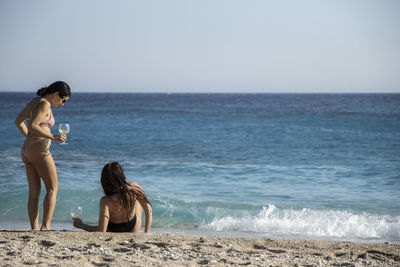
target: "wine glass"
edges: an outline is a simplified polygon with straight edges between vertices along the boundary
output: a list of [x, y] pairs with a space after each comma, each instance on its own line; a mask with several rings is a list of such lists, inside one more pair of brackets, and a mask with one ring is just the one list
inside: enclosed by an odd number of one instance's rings
[[[68, 124], [59, 124], [59, 128], [58, 128], [60, 133], [64, 135], [68, 134], [70, 130], [70, 125]], [[65, 145], [69, 143], [67, 143], [65, 141], [60, 144]]]
[[71, 208], [71, 215], [73, 219], [79, 218], [82, 214], [82, 208], [79, 206], [75, 206]]

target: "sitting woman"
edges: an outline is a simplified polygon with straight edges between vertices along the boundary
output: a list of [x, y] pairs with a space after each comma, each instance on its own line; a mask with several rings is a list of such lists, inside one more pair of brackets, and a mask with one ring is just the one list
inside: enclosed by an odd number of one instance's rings
[[139, 232], [141, 226], [143, 209], [145, 213], [145, 233], [150, 232], [152, 220], [152, 210], [151, 205], [146, 195], [140, 186], [134, 182], [127, 182], [121, 165], [115, 161], [104, 166], [101, 176], [101, 183], [105, 196], [100, 199], [100, 210], [98, 226], [91, 226], [84, 223], [78, 218], [74, 219], [73, 225], [78, 228], [88, 231], [113, 232]]

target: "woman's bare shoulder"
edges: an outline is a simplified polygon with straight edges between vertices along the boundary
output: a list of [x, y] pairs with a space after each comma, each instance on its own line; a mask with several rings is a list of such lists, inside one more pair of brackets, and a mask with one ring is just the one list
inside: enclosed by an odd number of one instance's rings
[[139, 187], [141, 186], [136, 182], [132, 181], [128, 183], [129, 185]]
[[40, 102], [40, 98], [39, 97], [35, 97], [33, 98], [26, 104], [25, 109], [30, 109], [36, 105]]
[[104, 203], [105, 204], [109, 204], [113, 202], [113, 196], [103, 196], [102, 198], [101, 196], [100, 202]]
[[50, 109], [51, 105], [50, 102], [47, 101], [47, 100], [39, 98], [39, 100], [35, 103], [38, 103], [34, 105], [38, 107], [40, 108], [38, 109]]
[[40, 112], [48, 112], [51, 108], [51, 103], [46, 100], [42, 98], [38, 97], [37, 98], [33, 98], [27, 105], [27, 108], [28, 106], [31, 113]]

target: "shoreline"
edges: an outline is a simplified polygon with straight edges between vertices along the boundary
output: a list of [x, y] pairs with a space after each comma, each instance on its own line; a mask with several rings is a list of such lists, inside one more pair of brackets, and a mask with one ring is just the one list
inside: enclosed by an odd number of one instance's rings
[[[328, 236], [319, 236], [297, 235], [275, 235], [262, 232], [238, 231], [217, 231], [199, 228], [194, 229], [188, 228], [172, 228], [152, 227], [150, 232], [158, 234], [172, 234], [192, 236], [211, 236], [216, 237], [261, 238], [284, 239], [294, 239], [316, 241], [350, 242], [360, 243], [383, 244], [387, 243], [400, 245], [400, 239], [395, 240], [375, 237], [367, 238], [352, 238]], [[5, 223], [0, 220], [0, 231], [31, 231], [29, 228], [29, 223], [25, 220], [21, 221], [21, 220]], [[73, 227], [72, 222], [68, 223], [61, 221], [52, 221], [52, 231], [62, 231], [83, 232], [83, 230]], [[144, 232], [144, 228], [142, 227], [140, 232]]]
[[115, 233], [94, 233], [68, 230], [60, 231], [55, 230], [51, 231], [0, 230], [0, 261], [3, 266], [33, 265], [48, 266], [77, 266], [163, 266], [167, 265], [176, 266], [193, 266], [210, 265], [215, 266], [246, 265], [250, 266], [291, 265], [305, 266], [309, 265], [366, 266], [400, 266], [400, 244], [392, 244], [362, 243], [343, 241], [335, 241], [292, 239], [226, 236], [191, 235], [176, 233], [151, 233], [147, 234]]
[[[297, 239], [301, 240], [324, 241], [347, 242], [381, 244], [389, 243], [392, 244], [400, 244], [400, 239], [394, 239], [378, 237], [363, 238], [359, 237], [352, 237], [324, 236], [298, 235], [283, 235], [270, 234], [263, 232], [239, 231], [217, 231], [204, 228], [176, 228], [152, 227], [151, 229], [152, 233], [167, 234], [173, 234], [193, 236], [203, 236], [226, 237], [263, 238], [282, 239]], [[4, 221], [0, 220], [0, 231], [30, 231], [29, 224], [26, 220]], [[73, 227], [72, 222], [58, 221], [52, 221], [52, 231], [73, 231], [82, 232], [83, 230]], [[143, 226], [140, 232], [144, 232]]]

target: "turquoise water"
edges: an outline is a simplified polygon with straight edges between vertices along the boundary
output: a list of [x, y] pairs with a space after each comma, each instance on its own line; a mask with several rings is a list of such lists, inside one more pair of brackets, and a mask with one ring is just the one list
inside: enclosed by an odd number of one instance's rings
[[[59, 192], [53, 227], [69, 227], [71, 218], [69, 214], [70, 206], [78, 204], [84, 208], [82, 219], [96, 224], [98, 213], [98, 201], [102, 194], [99, 178], [103, 164], [118, 160], [124, 167], [128, 179], [136, 181], [144, 188], [153, 205], [153, 227], [161, 229], [200, 231], [213, 233], [250, 234], [260, 236], [275, 236], [400, 242], [400, 94], [394, 94], [131, 94], [90, 94], [76, 93], [65, 106], [52, 109], [57, 123], [69, 123], [71, 127], [67, 147], [54, 142], [50, 148], [57, 164], [59, 179]], [[29, 228], [26, 210], [27, 189], [24, 166], [20, 158], [23, 137], [13, 124], [15, 118], [34, 93], [0, 93], [1, 120], [0, 163], [0, 229], [16, 225], [20, 228]]]

